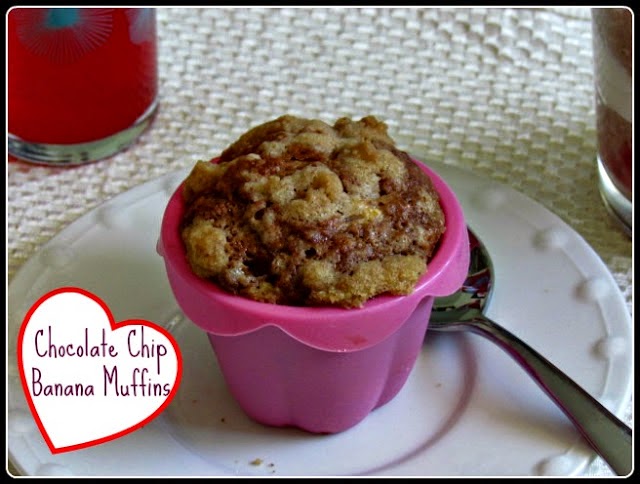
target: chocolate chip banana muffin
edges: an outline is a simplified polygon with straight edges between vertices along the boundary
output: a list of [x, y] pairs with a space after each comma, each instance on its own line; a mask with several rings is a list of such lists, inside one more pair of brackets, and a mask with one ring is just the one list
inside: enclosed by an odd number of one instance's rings
[[198, 161], [182, 186], [186, 209], [180, 229], [191, 268], [198, 276], [208, 279], [226, 291], [262, 302], [299, 306], [333, 305], [343, 307], [358, 307], [371, 298], [383, 294], [401, 295], [410, 293], [423, 273], [445, 229], [445, 218], [431, 181], [406, 153], [398, 149], [388, 134], [386, 125], [372, 115], [356, 121], [346, 118], [338, 119], [332, 126], [322, 121], [285, 115], [249, 130], [223, 152], [217, 162]]

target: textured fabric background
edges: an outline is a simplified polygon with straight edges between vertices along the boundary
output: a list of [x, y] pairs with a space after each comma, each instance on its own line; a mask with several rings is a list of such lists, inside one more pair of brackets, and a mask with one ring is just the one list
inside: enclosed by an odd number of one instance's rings
[[[608, 265], [632, 311], [632, 241], [610, 220], [597, 191], [590, 13], [588, 9], [494, 9], [480, 8], [422, 9], [394, 8], [207, 9], [173, 8], [158, 10], [160, 108], [153, 125], [129, 149], [103, 161], [75, 168], [48, 168], [19, 163], [8, 163], [7, 245], [9, 281], [24, 262], [61, 229], [98, 204], [141, 183], [215, 155], [247, 128], [285, 113], [332, 121], [341, 115], [355, 117], [374, 114], [385, 120], [399, 145], [421, 159], [459, 166], [513, 187], [547, 207], [580, 233]], [[587, 470], [586, 475], [611, 475], [599, 458]], [[625, 419], [632, 422], [631, 403]]]

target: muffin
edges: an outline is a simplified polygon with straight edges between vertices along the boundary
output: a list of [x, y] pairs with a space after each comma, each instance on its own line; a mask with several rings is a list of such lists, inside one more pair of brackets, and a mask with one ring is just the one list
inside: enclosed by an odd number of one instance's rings
[[163, 259], [172, 293], [186, 317], [206, 335], [229, 392], [247, 416], [265, 426], [294, 427], [320, 435], [345, 431], [394, 398], [404, 386], [422, 350], [434, 298], [449, 295], [461, 287], [469, 267], [469, 240], [462, 207], [452, 189], [433, 169], [399, 151], [387, 135], [385, 125], [370, 116], [359, 121], [339, 120], [333, 125], [286, 116], [250, 130], [212, 162], [199, 163], [171, 195], [164, 211], [157, 250]]
[[332, 126], [322, 121], [286, 115], [252, 128], [222, 152], [217, 163], [199, 161], [184, 182], [182, 193], [186, 207], [180, 229], [189, 263], [194, 273], [231, 293], [262, 302], [295, 306], [335, 306], [349, 308], [360, 307], [368, 300], [381, 294], [404, 295], [411, 293], [419, 279], [427, 271], [427, 264], [445, 230], [445, 217], [431, 180], [389, 136], [386, 125], [371, 115], [356, 121], [341, 117]]

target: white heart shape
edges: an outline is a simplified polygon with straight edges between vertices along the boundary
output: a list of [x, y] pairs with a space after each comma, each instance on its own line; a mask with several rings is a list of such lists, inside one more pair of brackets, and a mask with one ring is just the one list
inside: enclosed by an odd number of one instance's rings
[[33, 415], [44, 438], [52, 453], [67, 452], [106, 442], [127, 434], [145, 425], [161, 413], [177, 392], [182, 370], [182, 361], [179, 348], [173, 337], [163, 328], [146, 320], [129, 320], [116, 323], [107, 305], [96, 296], [80, 288], [67, 287], [54, 290], [40, 298], [31, 308], [23, 320], [18, 339], [18, 365], [23, 388]]

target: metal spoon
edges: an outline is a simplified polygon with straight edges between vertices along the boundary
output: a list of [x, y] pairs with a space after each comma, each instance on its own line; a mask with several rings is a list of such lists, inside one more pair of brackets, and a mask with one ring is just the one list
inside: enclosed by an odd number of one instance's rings
[[488, 252], [472, 231], [469, 231], [471, 257], [468, 276], [460, 291], [450, 296], [435, 299], [428, 329], [439, 331], [462, 331], [467, 330], [480, 335], [497, 344], [520, 364], [561, 409], [573, 423], [593, 448], [608, 464], [617, 475], [628, 475], [632, 468], [632, 430], [559, 369], [539, 353], [510, 332], [487, 317], [483, 311], [490, 298], [492, 285], [492, 265]]

